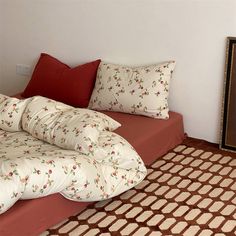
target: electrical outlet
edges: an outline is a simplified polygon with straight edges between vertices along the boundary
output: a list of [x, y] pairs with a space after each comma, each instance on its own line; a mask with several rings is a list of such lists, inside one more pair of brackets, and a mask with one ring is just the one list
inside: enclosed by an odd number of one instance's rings
[[17, 64], [16, 67], [16, 74], [24, 76], [29, 76], [31, 72], [31, 69], [29, 65], [19, 64]]

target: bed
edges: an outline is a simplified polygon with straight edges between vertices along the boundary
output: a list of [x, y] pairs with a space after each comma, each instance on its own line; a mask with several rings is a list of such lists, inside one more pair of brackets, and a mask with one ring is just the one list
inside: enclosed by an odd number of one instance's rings
[[[89, 102], [92, 91], [98, 91], [102, 88], [99, 87], [102, 81], [96, 80], [97, 69], [98, 71], [98, 78], [104, 78], [104, 86], [106, 86], [107, 76], [116, 80], [117, 67], [122, 74], [121, 78], [130, 79], [131, 82], [135, 81], [145, 83], [138, 89], [141, 89], [141, 98], [149, 94], [150, 98], [149, 101], [156, 103], [156, 97], [161, 92], [166, 98], [161, 109], [165, 111], [168, 92], [169, 80], [172, 74], [175, 63], [171, 62], [166, 64], [147, 67], [134, 68], [122, 67], [115, 65], [100, 64], [100, 60], [95, 61], [75, 68], [71, 68], [50, 55], [42, 53], [30, 81], [24, 92], [24, 97], [29, 97], [40, 94], [42, 96], [54, 99], [76, 107], [87, 107]], [[160, 119], [154, 119], [140, 115], [134, 115], [116, 112], [117, 111], [100, 111], [122, 124], [115, 132], [128, 141], [135, 149], [142, 159], [145, 164], [148, 165], [171, 149], [181, 143], [185, 137], [183, 123], [183, 116], [174, 112], [169, 112], [169, 120], [167, 111]], [[50, 227], [81, 211], [89, 205], [89, 202], [74, 202], [65, 198], [58, 193], [31, 200], [20, 200], [6, 212], [0, 215], [0, 235], [7, 236], [29, 236], [38, 235]], [[151, 86], [141, 79], [137, 78], [142, 75], [153, 82]], [[91, 105], [96, 107], [97, 95], [92, 98], [93, 104]], [[146, 85], [149, 89], [149, 93], [144, 91]], [[120, 97], [120, 95], [119, 85], [116, 89]], [[20, 93], [14, 97], [22, 98]], [[109, 73], [104, 72], [109, 68], [111, 69]], [[70, 98], [68, 101], [68, 91], [70, 91]], [[131, 98], [135, 98], [132, 90]], [[114, 85], [116, 81], [109, 81]], [[68, 84], [68, 76], [71, 80]], [[124, 102], [130, 99], [124, 98]], [[111, 89], [107, 88], [107, 93]], [[132, 75], [136, 77], [131, 79]], [[102, 102], [106, 103], [106, 99]]]
[[[184, 137], [183, 119], [181, 115], [174, 112], [170, 112], [170, 118], [167, 120], [158, 120], [142, 116], [138, 116], [114, 112], [103, 112], [107, 115], [121, 123], [123, 125], [115, 131], [117, 133], [126, 139], [136, 150], [146, 164], [149, 164], [172, 148], [179, 144], [183, 141]], [[90, 202], [75, 202], [65, 199], [61, 194], [53, 194], [46, 197], [30, 200], [20, 200], [11, 208], [0, 216], [0, 235], [8, 236], [12, 236], [19, 235], [17, 236], [37, 235], [53, 225], [57, 224], [64, 219], [83, 210]]]

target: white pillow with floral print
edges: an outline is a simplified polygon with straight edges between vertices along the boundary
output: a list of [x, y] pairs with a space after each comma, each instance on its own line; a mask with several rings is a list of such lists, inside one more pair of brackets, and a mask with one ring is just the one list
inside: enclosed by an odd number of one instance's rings
[[101, 62], [98, 69], [95, 87], [92, 94], [89, 105], [89, 108], [97, 110], [105, 110], [136, 114], [162, 119], [169, 119], [168, 97], [170, 80], [175, 66], [175, 61], [170, 61], [165, 63], [153, 65], [137, 67], [131, 67]]
[[104, 114], [87, 109], [75, 108], [53, 100], [38, 96], [33, 98], [31, 102], [28, 105], [23, 116], [22, 123], [23, 129], [31, 134], [32, 136], [65, 149], [74, 150], [87, 155], [91, 152], [91, 149], [96, 147], [100, 133], [101, 132], [107, 130], [112, 131], [120, 127], [121, 124]]
[[17, 131], [21, 131], [22, 129], [21, 123], [22, 115], [28, 103], [29, 99], [22, 100], [16, 99], [18, 98], [13, 98], [0, 94], [0, 129], [7, 131], [15, 132]]

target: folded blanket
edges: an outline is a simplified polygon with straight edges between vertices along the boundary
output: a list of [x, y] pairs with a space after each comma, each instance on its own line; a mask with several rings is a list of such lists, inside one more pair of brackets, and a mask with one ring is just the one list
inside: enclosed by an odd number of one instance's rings
[[0, 210], [0, 214], [4, 212], [8, 209], [19, 199], [31, 199], [41, 197], [58, 192], [68, 199], [76, 201], [94, 201], [106, 199], [117, 195], [131, 188], [140, 182], [146, 176], [146, 169], [143, 162], [139, 156], [129, 143], [120, 136], [111, 132], [120, 126], [120, 124], [104, 114], [90, 110], [76, 108], [39, 96], [23, 100], [0, 95]]

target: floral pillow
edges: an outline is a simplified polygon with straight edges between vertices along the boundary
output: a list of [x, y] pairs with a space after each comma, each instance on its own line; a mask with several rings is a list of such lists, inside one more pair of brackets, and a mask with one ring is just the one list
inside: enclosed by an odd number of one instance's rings
[[74, 150], [84, 154], [88, 154], [91, 148], [96, 146], [101, 132], [107, 130], [112, 131], [118, 128], [120, 124], [104, 114], [91, 110], [79, 108], [75, 108], [47, 98], [37, 96], [32, 99], [31, 103], [29, 103], [23, 115], [22, 122], [23, 129], [28, 132], [33, 136], [37, 138], [65, 149]]
[[13, 98], [0, 94], [0, 129], [7, 131], [13, 132], [20, 131], [22, 130], [21, 121], [22, 115], [24, 111], [29, 100], [30, 99], [20, 100], [16, 98]]
[[131, 67], [101, 62], [98, 69], [96, 83], [90, 101], [89, 108], [97, 110], [105, 110], [136, 114], [162, 119], [169, 119], [168, 110], [169, 112], [168, 101], [169, 87], [170, 81], [175, 65], [174, 60], [161, 64], [137, 67]]

